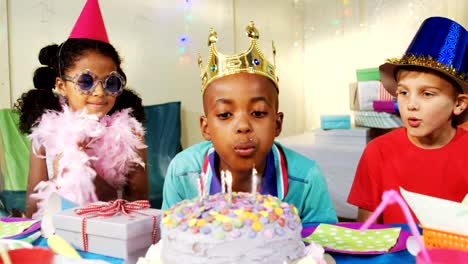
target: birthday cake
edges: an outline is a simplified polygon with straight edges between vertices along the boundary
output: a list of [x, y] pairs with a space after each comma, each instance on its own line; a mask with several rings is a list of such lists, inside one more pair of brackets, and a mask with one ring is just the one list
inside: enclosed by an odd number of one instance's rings
[[303, 257], [305, 247], [301, 239], [301, 222], [296, 208], [292, 205], [286, 203], [273, 196], [267, 195], [254, 195], [247, 193], [233, 193], [231, 203], [229, 203], [227, 194], [218, 193], [203, 200], [197, 199], [182, 201], [166, 211], [161, 225], [162, 239], [161, 259], [164, 264], [180, 263], [267, 263], [271, 264], [278, 263], [290, 263]]

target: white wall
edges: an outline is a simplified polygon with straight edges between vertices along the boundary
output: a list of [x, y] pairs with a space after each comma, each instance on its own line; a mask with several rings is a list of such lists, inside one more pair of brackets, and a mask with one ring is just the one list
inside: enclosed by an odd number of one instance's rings
[[356, 80], [355, 69], [376, 67], [384, 63], [386, 58], [399, 57], [403, 54], [423, 20], [431, 16], [444, 16], [455, 20], [468, 29], [468, 1], [462, 0], [414, 0], [410, 1], [402, 0], [350, 0], [336, 1], [304, 0], [304, 64], [305, 128], [309, 131], [320, 126], [320, 114], [350, 114], [348, 99], [349, 97], [348, 84]]

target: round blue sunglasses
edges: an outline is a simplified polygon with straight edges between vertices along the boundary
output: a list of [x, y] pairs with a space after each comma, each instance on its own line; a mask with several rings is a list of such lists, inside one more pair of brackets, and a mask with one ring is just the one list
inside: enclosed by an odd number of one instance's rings
[[102, 79], [99, 79], [99, 77], [88, 69], [74, 75], [73, 77], [65, 75], [64, 74], [61, 79], [75, 83], [75, 88], [79, 89], [78, 91], [83, 94], [90, 95], [94, 92], [99, 82], [101, 82], [106, 94], [112, 96], [117, 96], [121, 94], [123, 89], [126, 84], [125, 80], [117, 71], [113, 71], [106, 76]]

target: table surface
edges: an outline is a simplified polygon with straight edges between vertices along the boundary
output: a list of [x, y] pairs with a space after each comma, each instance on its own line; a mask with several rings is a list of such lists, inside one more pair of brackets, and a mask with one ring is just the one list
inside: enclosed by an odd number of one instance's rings
[[[337, 264], [365, 263], [381, 264], [386, 263], [415, 263], [415, 257], [410, 254], [407, 250], [403, 250], [398, 252], [378, 255], [357, 255], [343, 254], [331, 252], [329, 253], [335, 260]], [[122, 264], [123, 260], [121, 259], [104, 256], [87, 252], [79, 251], [81, 256], [86, 259], [98, 259], [106, 261], [113, 264]], [[34, 245], [39, 246], [47, 247], [47, 243], [45, 239], [41, 238], [35, 241]], [[409, 231], [408, 225], [393, 225], [396, 226], [401, 227], [406, 230]], [[304, 234], [308, 234], [307, 229], [313, 227], [311, 226], [307, 227], [304, 227]]]

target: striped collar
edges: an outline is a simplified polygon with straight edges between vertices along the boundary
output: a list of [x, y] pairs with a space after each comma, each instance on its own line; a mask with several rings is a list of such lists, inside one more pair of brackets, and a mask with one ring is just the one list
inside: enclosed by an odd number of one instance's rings
[[[273, 144], [272, 148], [266, 158], [266, 164], [265, 171], [260, 190], [260, 194], [269, 194], [277, 197], [282, 200], [287, 195], [288, 187], [288, 178], [286, 161], [283, 153], [277, 145]], [[202, 171], [206, 177], [207, 182], [210, 183], [210, 195], [221, 192], [221, 184], [216, 172], [215, 161], [220, 158], [212, 146], [206, 154], [203, 164]]]

